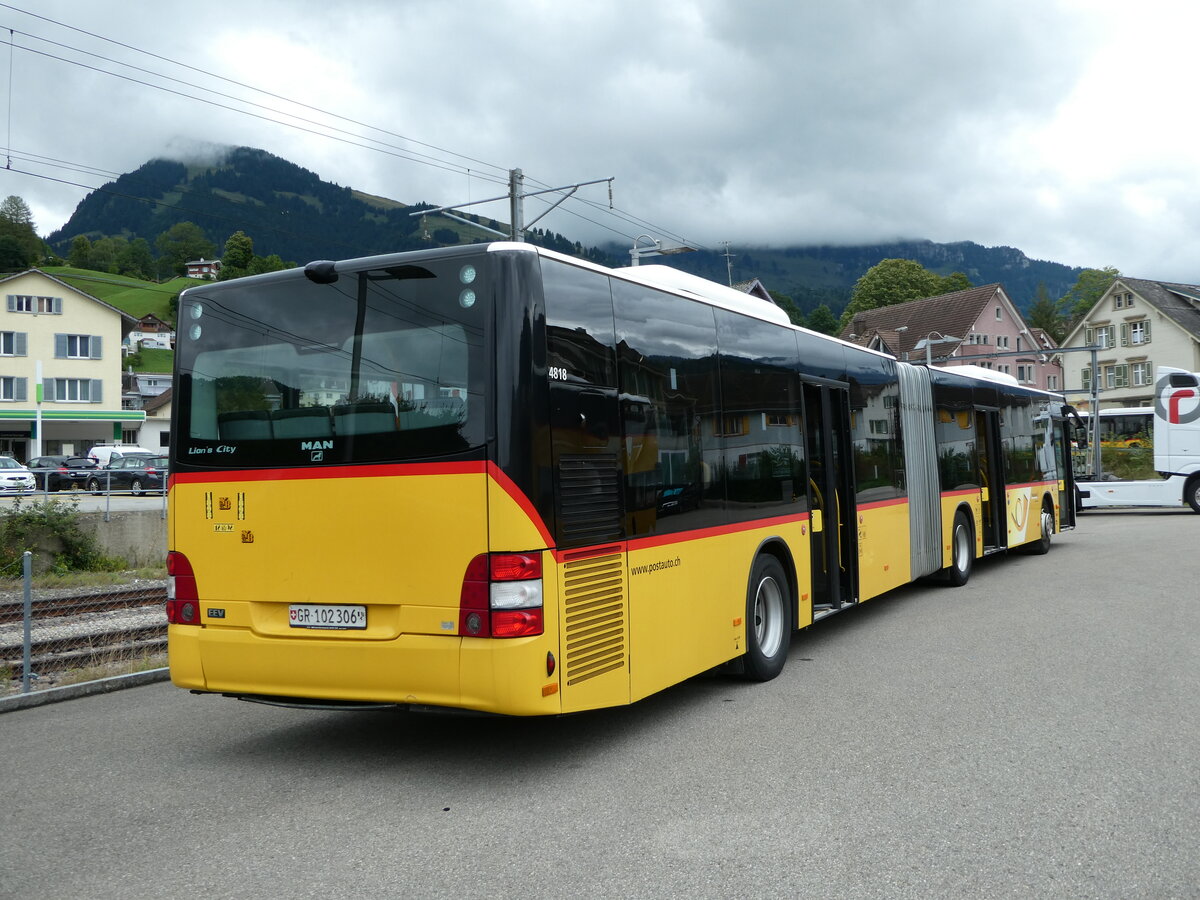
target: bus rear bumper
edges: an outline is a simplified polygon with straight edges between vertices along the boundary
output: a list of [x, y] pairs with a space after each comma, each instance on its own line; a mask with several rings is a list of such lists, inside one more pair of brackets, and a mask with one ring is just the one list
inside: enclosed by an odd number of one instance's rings
[[172, 625], [167, 629], [171, 680], [176, 686], [198, 692], [216, 693], [284, 705], [331, 708], [354, 704], [442, 707], [517, 715], [554, 715], [562, 712], [556, 679], [548, 677], [549, 690], [533, 676], [538, 664], [544, 674], [546, 650], [541, 638], [506, 640], [482, 640], [440, 635], [406, 635], [387, 641], [320, 639], [291, 640], [260, 636], [249, 630]]

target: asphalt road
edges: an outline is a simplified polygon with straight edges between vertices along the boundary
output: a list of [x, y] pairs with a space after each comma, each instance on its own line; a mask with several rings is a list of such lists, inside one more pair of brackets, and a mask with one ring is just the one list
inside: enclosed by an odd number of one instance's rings
[[305, 712], [192, 696], [165, 683], [0, 715], [0, 896], [16, 898], [519, 897], [1178, 898], [1200, 896], [1200, 604], [1200, 516], [1182, 511], [1085, 513], [1078, 531], [1057, 538], [1049, 557], [984, 561], [964, 589], [912, 586], [830, 619], [795, 638], [784, 675], [767, 685], [749, 685], [714, 675], [698, 678], [631, 707], [553, 720], [516, 720], [421, 714]]

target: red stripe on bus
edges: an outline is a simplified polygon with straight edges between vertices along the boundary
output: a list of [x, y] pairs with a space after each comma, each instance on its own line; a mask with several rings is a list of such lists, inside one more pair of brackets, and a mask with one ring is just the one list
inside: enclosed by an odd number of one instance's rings
[[882, 508], [891, 506], [906, 505], [910, 502], [907, 497], [903, 497], [857, 504], [855, 510], [859, 511]]
[[548, 528], [531, 501], [515, 483], [493, 463], [489, 462], [487, 466], [488, 475], [518, 506], [526, 515], [538, 531], [543, 540], [546, 547], [552, 546], [553, 540]]
[[807, 521], [811, 516], [806, 512], [801, 514], [768, 518], [751, 521], [660, 535], [654, 535], [630, 539], [627, 543], [630, 550], [651, 548], [705, 538], [740, 533], [746, 531]]
[[486, 472], [490, 464], [480, 461], [403, 464], [372, 464], [357, 466], [332, 466], [317, 468], [290, 468], [209, 472], [195, 472], [173, 473], [170, 477], [171, 483], [185, 483], [196, 484], [244, 481], [253, 482], [301, 480], [319, 480], [329, 478], [393, 477], [400, 476], [460, 474], [482, 474]]

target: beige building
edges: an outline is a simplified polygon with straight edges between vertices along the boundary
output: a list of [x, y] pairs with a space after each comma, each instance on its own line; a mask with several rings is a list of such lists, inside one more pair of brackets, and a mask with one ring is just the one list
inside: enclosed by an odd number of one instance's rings
[[5, 299], [0, 311], [0, 454], [11, 455], [22, 461], [41, 455], [81, 453], [97, 443], [118, 441], [135, 434], [146, 416], [141, 410], [122, 410], [122, 342], [135, 320], [120, 310], [35, 268], [0, 279]]
[[1098, 387], [1100, 408], [1148, 406], [1153, 404], [1155, 366], [1164, 365], [1182, 368], [1192, 372], [1200, 371], [1200, 286], [1119, 277], [1064, 340], [1063, 349], [1098, 346], [1096, 372], [1091, 371], [1091, 354], [1082, 352], [1062, 354], [1068, 398], [1078, 403], [1091, 394], [1094, 380]]

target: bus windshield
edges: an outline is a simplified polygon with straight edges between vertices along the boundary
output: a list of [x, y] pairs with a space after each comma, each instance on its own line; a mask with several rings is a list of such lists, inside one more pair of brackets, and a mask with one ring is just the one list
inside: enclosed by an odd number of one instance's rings
[[340, 271], [333, 283], [315, 283], [298, 270], [281, 276], [231, 281], [187, 291], [180, 307], [177, 458], [182, 464], [219, 467], [319, 465], [421, 458], [465, 451], [483, 444], [487, 355], [483, 351], [491, 292], [485, 289], [486, 256], [460, 256], [392, 267], [377, 259], [371, 269]]

